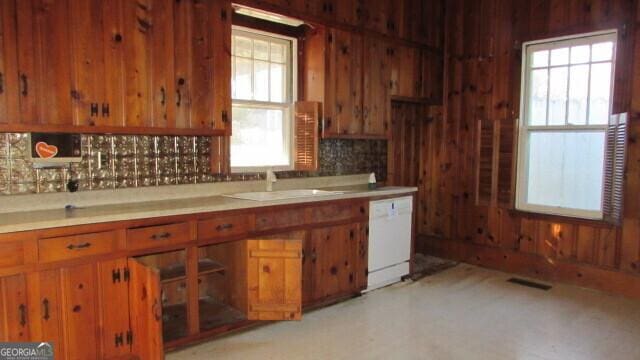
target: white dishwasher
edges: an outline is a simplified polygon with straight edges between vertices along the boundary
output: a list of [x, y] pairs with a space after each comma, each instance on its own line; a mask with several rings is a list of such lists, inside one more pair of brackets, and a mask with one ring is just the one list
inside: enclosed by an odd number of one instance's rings
[[374, 201], [370, 201], [369, 236], [368, 281], [366, 292], [400, 281], [403, 276], [409, 274], [409, 265], [411, 246], [413, 197], [404, 197]]

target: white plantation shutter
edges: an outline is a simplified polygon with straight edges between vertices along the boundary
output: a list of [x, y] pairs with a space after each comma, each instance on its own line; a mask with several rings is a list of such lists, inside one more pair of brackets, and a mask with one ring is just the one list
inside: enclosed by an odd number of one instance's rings
[[609, 222], [616, 224], [620, 224], [622, 216], [623, 200], [624, 173], [625, 169], [625, 160], [627, 133], [627, 113], [611, 115], [607, 131], [605, 164], [603, 209], [604, 219]]
[[295, 103], [294, 130], [294, 160], [295, 170], [302, 171], [314, 171], [318, 169], [318, 147], [319, 143], [318, 132], [318, 128], [320, 112], [320, 102], [300, 101]]

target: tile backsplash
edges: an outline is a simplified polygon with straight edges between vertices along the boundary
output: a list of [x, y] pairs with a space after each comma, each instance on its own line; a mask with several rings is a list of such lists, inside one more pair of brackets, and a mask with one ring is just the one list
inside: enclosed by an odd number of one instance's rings
[[[67, 191], [66, 184], [70, 178], [78, 180], [80, 191], [182, 184], [190, 184], [229, 181], [256, 180], [264, 177], [263, 173], [219, 175], [210, 174], [210, 146], [211, 138], [190, 136], [139, 136], [117, 135], [82, 135], [82, 161], [63, 168], [35, 169], [29, 158], [28, 133], [0, 133], [0, 193], [5, 195]], [[383, 140], [357, 140], [327, 139], [321, 141], [319, 150], [320, 162], [319, 170], [315, 172], [286, 171], [277, 173], [279, 178], [344, 175], [375, 172], [380, 182], [386, 178], [387, 142]]]

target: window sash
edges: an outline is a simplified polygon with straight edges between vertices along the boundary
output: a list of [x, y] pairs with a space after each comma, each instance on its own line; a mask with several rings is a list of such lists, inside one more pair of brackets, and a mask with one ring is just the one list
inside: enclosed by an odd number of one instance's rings
[[[285, 115], [283, 127], [285, 142], [284, 146], [285, 150], [288, 154], [289, 164], [284, 166], [280, 165], [266, 166], [232, 166], [230, 170], [234, 173], [253, 172], [261, 172], [271, 169], [279, 171], [294, 170], [294, 123], [293, 119], [294, 115], [294, 100], [297, 96], [297, 82], [296, 78], [297, 72], [297, 39], [247, 28], [237, 26], [233, 26], [233, 35], [238, 35], [249, 38], [253, 40], [259, 40], [284, 45], [286, 50], [285, 58], [283, 62], [272, 61], [270, 55], [268, 60], [255, 59], [252, 53], [252, 57], [240, 56], [235, 54], [235, 44], [232, 49], [232, 60], [235, 68], [236, 58], [248, 59], [252, 61], [252, 91], [254, 91], [254, 71], [255, 61], [260, 61], [268, 63], [270, 68], [272, 64], [284, 65], [285, 69], [285, 95], [282, 102], [252, 100], [232, 98], [232, 107], [237, 107], [267, 109], [277, 109], [282, 110]], [[269, 82], [268, 87], [269, 99], [271, 99], [271, 85]], [[235, 83], [235, 70], [232, 74]], [[271, 45], [269, 45], [269, 50], [271, 55]], [[268, 80], [271, 81], [271, 75]]]
[[[605, 61], [591, 61], [591, 56], [588, 62], [580, 63], [582, 65], [589, 65], [589, 75], [591, 79], [591, 66], [600, 63], [611, 63], [611, 75], [609, 103], [609, 114], [611, 113], [616, 55], [617, 31], [605, 31], [596, 33], [584, 34], [577, 37], [567, 37], [526, 43], [522, 46], [525, 53], [523, 59], [521, 93], [521, 103], [518, 138], [518, 151], [516, 181], [516, 208], [524, 211], [556, 215], [600, 220], [605, 217], [604, 211], [606, 168], [603, 166], [602, 183], [602, 199], [599, 211], [534, 204], [527, 201], [528, 192], [530, 151], [529, 136], [531, 132], [565, 132], [569, 133], [590, 132], [603, 132], [606, 141], [610, 125], [608, 120], [606, 124], [576, 125], [568, 123], [569, 118], [568, 109], [569, 97], [566, 98], [565, 125], [530, 125], [529, 116], [530, 81], [533, 70], [558, 68], [579, 65], [568, 63], [564, 65], [550, 65], [551, 59], [547, 61], [547, 66], [533, 67], [533, 52], [553, 49], [599, 43], [609, 41], [613, 42], [612, 59]], [[547, 84], [547, 117], [545, 124], [549, 122], [549, 100], [550, 88]], [[606, 165], [607, 144], [605, 142], [605, 153], [604, 160]], [[569, 90], [569, 77], [567, 83], [567, 93]], [[585, 120], [588, 124], [589, 119], [588, 113]], [[588, 100], [587, 109], [590, 105]]]
[[[293, 136], [294, 126], [292, 118], [293, 109], [291, 105], [283, 105], [255, 102], [237, 102], [233, 101], [232, 107], [240, 107], [252, 109], [275, 109], [283, 111], [283, 137], [284, 141], [283, 145], [285, 153], [289, 153], [288, 160], [289, 164], [256, 165], [258, 166], [232, 166], [231, 168], [233, 173], [246, 172], [260, 172], [269, 169], [280, 171], [292, 170], [294, 166], [293, 161]], [[233, 159], [233, 154], [230, 155]]]
[[[236, 75], [237, 59], [241, 59], [250, 60], [252, 65], [251, 78], [251, 90], [255, 93], [255, 65], [256, 61], [268, 63], [270, 69], [272, 64], [283, 65], [285, 69], [284, 72], [285, 76], [284, 80], [285, 84], [285, 95], [282, 102], [270, 101], [266, 102], [277, 104], [292, 104], [296, 95], [295, 76], [297, 69], [297, 61], [295, 61], [295, 55], [297, 52], [297, 41], [296, 39], [280, 35], [268, 33], [257, 30], [234, 26], [232, 32], [232, 36], [240, 36], [255, 40], [265, 41], [269, 43], [269, 52], [271, 52], [271, 43], [279, 44], [284, 46], [286, 50], [285, 59], [283, 62], [272, 61], [270, 55], [268, 60], [256, 59], [254, 55], [250, 56], [244, 56], [236, 54], [235, 44], [232, 45], [232, 53], [231, 60], [233, 64], [232, 81], [237, 84]], [[265, 102], [263, 101], [255, 100], [255, 94], [252, 92], [252, 99], [243, 99], [233, 96], [233, 101]], [[269, 73], [269, 82], [267, 86], [270, 100], [271, 100], [271, 76]]]

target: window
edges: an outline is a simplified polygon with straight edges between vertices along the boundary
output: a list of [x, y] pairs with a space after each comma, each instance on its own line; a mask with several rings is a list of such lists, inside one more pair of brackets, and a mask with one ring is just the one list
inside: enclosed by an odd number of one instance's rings
[[293, 120], [294, 112], [296, 61], [296, 39], [238, 27], [234, 27], [232, 35], [232, 88], [233, 134], [231, 138], [231, 166], [233, 171], [262, 171], [266, 168], [272, 168], [276, 170], [289, 170], [293, 168]]
[[617, 32], [604, 32], [554, 40], [524, 43], [522, 102], [519, 131], [519, 140], [516, 207], [522, 210], [593, 219], [603, 219], [605, 184], [605, 163], [611, 160], [604, 155], [609, 153], [607, 137], [609, 133]]

